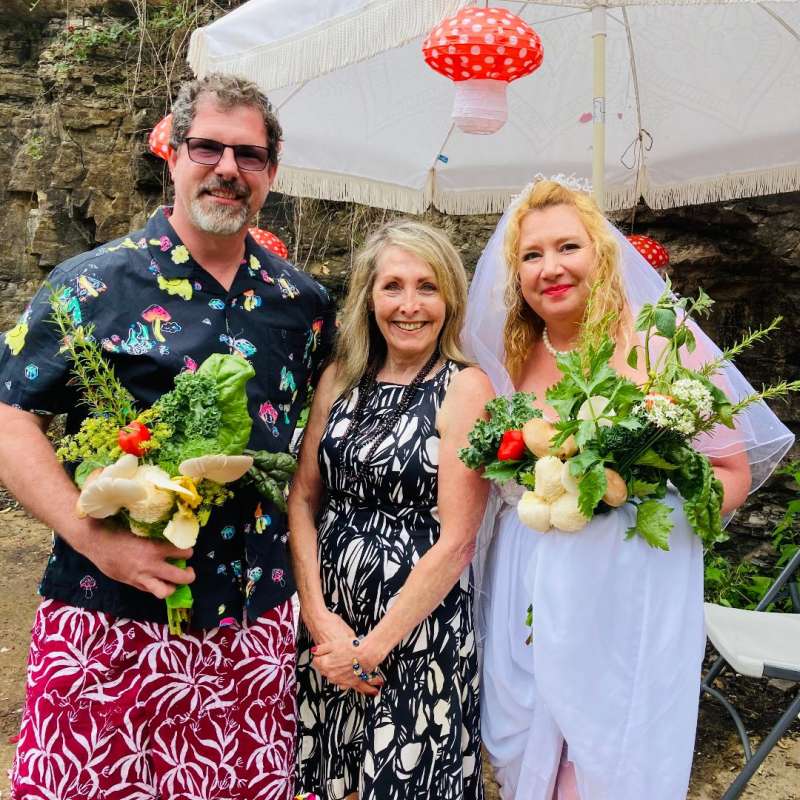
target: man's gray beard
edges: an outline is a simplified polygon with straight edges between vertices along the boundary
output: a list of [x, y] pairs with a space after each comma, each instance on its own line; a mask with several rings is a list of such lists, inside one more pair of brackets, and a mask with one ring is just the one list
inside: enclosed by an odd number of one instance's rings
[[249, 209], [246, 205], [239, 208], [216, 206], [209, 209], [203, 205], [200, 197], [194, 197], [189, 205], [189, 215], [193, 223], [201, 230], [207, 233], [218, 235], [232, 235], [240, 232], [248, 223], [250, 215]]

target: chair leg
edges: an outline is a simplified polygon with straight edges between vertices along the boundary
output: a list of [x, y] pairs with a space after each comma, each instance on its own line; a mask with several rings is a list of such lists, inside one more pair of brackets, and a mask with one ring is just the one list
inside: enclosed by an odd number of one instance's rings
[[745, 759], [747, 763], [752, 757], [752, 751], [749, 739], [742, 721], [735, 708], [725, 696], [717, 690], [704, 682], [701, 686], [701, 690], [707, 693], [721, 703], [728, 712], [735, 725], [744, 749]]
[[740, 773], [720, 800], [735, 800], [740, 796], [748, 782], [777, 742], [783, 735], [792, 723], [800, 714], [800, 691], [792, 703], [773, 728], [769, 734], [760, 745], [755, 754], [749, 759]]

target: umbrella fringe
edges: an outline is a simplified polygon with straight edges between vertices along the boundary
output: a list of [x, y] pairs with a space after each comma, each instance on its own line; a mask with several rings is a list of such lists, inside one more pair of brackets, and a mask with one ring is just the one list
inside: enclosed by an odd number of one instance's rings
[[212, 56], [204, 27], [194, 30], [190, 40], [188, 61], [197, 78], [213, 71], [249, 75], [265, 92], [316, 78], [334, 70], [372, 57], [388, 49], [400, 46], [424, 34], [443, 18], [468, 5], [473, 5], [477, 0], [373, 0], [364, 7], [324, 22], [289, 39], [250, 48], [225, 59]]
[[747, 173], [734, 173], [720, 177], [657, 187], [643, 187], [642, 194], [648, 206], [653, 209], [662, 209], [680, 206], [708, 203], [796, 191], [800, 191], [800, 164], [755, 171]]
[[293, 196], [345, 202], [354, 202], [378, 208], [392, 209], [403, 213], [421, 214], [430, 206], [430, 196], [425, 190], [403, 187], [366, 178], [280, 166], [273, 189], [278, 192]]

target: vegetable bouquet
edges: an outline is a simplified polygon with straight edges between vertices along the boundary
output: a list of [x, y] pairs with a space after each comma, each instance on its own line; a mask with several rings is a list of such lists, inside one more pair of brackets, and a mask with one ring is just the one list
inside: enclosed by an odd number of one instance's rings
[[[255, 371], [240, 355], [212, 354], [195, 371], [183, 371], [174, 378], [174, 388], [162, 396], [151, 408], [139, 412], [132, 396], [116, 377], [90, 327], [76, 325], [57, 292], [52, 296], [52, 319], [61, 334], [62, 350], [70, 360], [74, 379], [90, 412], [76, 433], [62, 438], [56, 452], [60, 460], [74, 465], [74, 480], [81, 490], [76, 509], [78, 515], [102, 519], [111, 518], [139, 536], [167, 540], [180, 548], [192, 547], [212, 511], [234, 495], [229, 486], [239, 480], [250, 481], [268, 499], [285, 511], [284, 491], [297, 465], [289, 454], [246, 451], [251, 429], [245, 386]], [[193, 601], [189, 586], [181, 586], [166, 600], [169, 631], [179, 635], [189, 620]], [[175, 565], [185, 568], [185, 560], [175, 560]]]
[[484, 469], [485, 478], [501, 483], [512, 480], [526, 489], [516, 507], [521, 521], [533, 530], [579, 532], [595, 515], [630, 502], [636, 509], [636, 523], [627, 531], [627, 538], [639, 535], [650, 545], [668, 551], [672, 509], [663, 501], [670, 482], [683, 498], [683, 509], [692, 528], [707, 547], [726, 538], [721, 519], [722, 485], [715, 477], [709, 459], [692, 444], [696, 437], [720, 425], [733, 428], [736, 415], [753, 403], [800, 390], [800, 380], [768, 387], [734, 403], [712, 379], [725, 363], [772, 332], [780, 322], [779, 317], [767, 327], [748, 334], [717, 358], [690, 369], [683, 361], [697, 349], [689, 318], [707, 315], [713, 302], [701, 289], [697, 299], [677, 299], [668, 287], [657, 303], [643, 306], [634, 325], [644, 340], [629, 351], [627, 362], [633, 369], [643, 365], [646, 379], [640, 386], [622, 376], [609, 365], [616, 346], [605, 332], [608, 319], [591, 330], [585, 325], [577, 349], [556, 357], [562, 379], [546, 391], [546, 399], [560, 417], [550, 424], [533, 405], [535, 396], [517, 391], [510, 399], [499, 397], [487, 404], [489, 419], [477, 422], [469, 436], [470, 446], [459, 451], [460, 459], [471, 469]]

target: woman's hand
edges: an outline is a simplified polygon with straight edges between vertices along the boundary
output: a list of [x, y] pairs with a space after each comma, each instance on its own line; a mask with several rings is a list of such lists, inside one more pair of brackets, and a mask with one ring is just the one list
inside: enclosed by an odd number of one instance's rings
[[383, 685], [383, 680], [379, 675], [367, 681], [363, 680], [353, 671], [353, 659], [359, 662], [362, 672], [371, 673], [378, 667], [378, 659], [370, 654], [366, 649], [354, 645], [355, 636], [348, 636], [327, 641], [312, 648], [312, 663], [316, 670], [330, 682], [344, 689], [352, 689], [369, 696], [376, 696]]
[[352, 628], [337, 614], [326, 609], [314, 612], [305, 612], [301, 605], [301, 616], [316, 646], [336, 639], [355, 639], [356, 635]]

